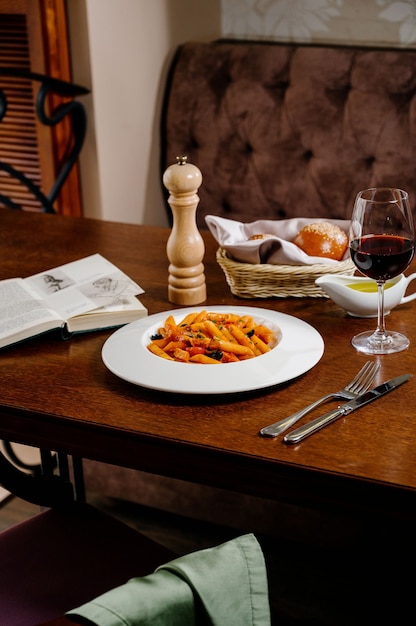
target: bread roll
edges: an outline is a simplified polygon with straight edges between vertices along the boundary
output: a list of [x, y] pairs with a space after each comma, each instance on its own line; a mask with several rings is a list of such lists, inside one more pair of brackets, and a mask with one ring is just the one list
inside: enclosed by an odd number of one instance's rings
[[348, 238], [344, 231], [335, 224], [328, 222], [314, 222], [303, 227], [296, 236], [293, 242], [309, 256], [313, 256], [329, 258], [339, 261], [342, 260], [348, 245]]
[[250, 236], [248, 240], [258, 240], [265, 239], [275, 236], [271, 234], [253, 234], [255, 235]]

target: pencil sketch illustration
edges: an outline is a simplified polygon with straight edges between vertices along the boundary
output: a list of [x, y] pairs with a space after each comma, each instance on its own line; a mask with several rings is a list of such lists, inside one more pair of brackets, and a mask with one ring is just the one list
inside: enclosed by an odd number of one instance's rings
[[48, 272], [32, 278], [35, 287], [42, 293], [46, 295], [52, 294], [67, 288], [75, 284], [73, 280], [66, 275], [63, 271], [57, 269], [52, 271], [54, 273]]
[[121, 305], [126, 304], [130, 295], [136, 292], [130, 280], [120, 273], [116, 273], [103, 277], [101, 277], [89, 283], [84, 284], [80, 287], [80, 291], [87, 297], [97, 301], [97, 306]]

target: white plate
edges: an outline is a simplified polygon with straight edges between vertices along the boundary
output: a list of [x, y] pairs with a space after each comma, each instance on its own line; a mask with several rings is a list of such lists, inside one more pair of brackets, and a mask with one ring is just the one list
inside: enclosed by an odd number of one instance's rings
[[[243, 392], [261, 389], [289, 381], [311, 369], [320, 359], [324, 350], [324, 343], [320, 334], [311, 326], [303, 321], [288, 315], [262, 308], [219, 306], [186, 308], [155, 314], [131, 323], [121, 328], [108, 338], [102, 349], [102, 358], [105, 365], [112, 373], [124, 380], [151, 389], [169, 392], [189, 394], [219, 394]], [[166, 360], [151, 353], [147, 348], [150, 338], [171, 314], [175, 317], [175, 321], [179, 322], [190, 312], [203, 310], [241, 315], [251, 315], [256, 321], [260, 321], [272, 328], [277, 325], [281, 330], [282, 338], [279, 344], [268, 353], [245, 361], [216, 365], [183, 363]]]

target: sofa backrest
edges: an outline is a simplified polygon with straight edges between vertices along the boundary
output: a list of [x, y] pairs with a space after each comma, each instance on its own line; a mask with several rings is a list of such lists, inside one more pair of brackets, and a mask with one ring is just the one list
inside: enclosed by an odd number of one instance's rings
[[173, 62], [167, 86], [162, 121], [162, 171], [181, 155], [200, 168], [203, 179], [199, 192], [198, 225], [205, 228], [204, 215], [213, 214], [246, 222], [258, 219], [276, 219], [301, 216], [349, 219], [356, 193], [362, 189], [374, 186], [397, 186], [409, 191], [412, 206], [416, 206], [416, 50], [400, 50], [227, 41], [208, 43], [186, 43], [179, 48]]

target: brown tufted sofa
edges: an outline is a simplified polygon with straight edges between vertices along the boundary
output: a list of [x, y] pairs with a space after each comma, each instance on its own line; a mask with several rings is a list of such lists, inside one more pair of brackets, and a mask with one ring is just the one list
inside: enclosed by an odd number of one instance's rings
[[[182, 153], [199, 167], [203, 175], [198, 212], [199, 225], [205, 227], [204, 216], [209, 213], [244, 221], [302, 216], [349, 218], [355, 194], [361, 189], [373, 185], [399, 186], [409, 190], [413, 205], [416, 201], [416, 51], [238, 42], [220, 42], [210, 43], [188, 43], [180, 47], [173, 61], [167, 86], [162, 122], [162, 172]], [[296, 508], [228, 492], [85, 461], [86, 484], [89, 489], [204, 520], [220, 522], [239, 528], [268, 532], [284, 532], [287, 536], [296, 530], [300, 516]], [[308, 523], [317, 536], [326, 532], [319, 517], [315, 520], [309, 516]]]
[[179, 48], [173, 62], [169, 79], [162, 123], [162, 169], [174, 162], [177, 154], [186, 154], [189, 160], [201, 169], [204, 180], [200, 189], [199, 226], [205, 227], [204, 216], [209, 213], [243, 221], [297, 217], [325, 217], [349, 219], [355, 194], [363, 188], [380, 185], [401, 187], [408, 191], [415, 206], [416, 198], [416, 50], [401, 50], [229, 41], [219, 41], [211, 43], [186, 43]]

